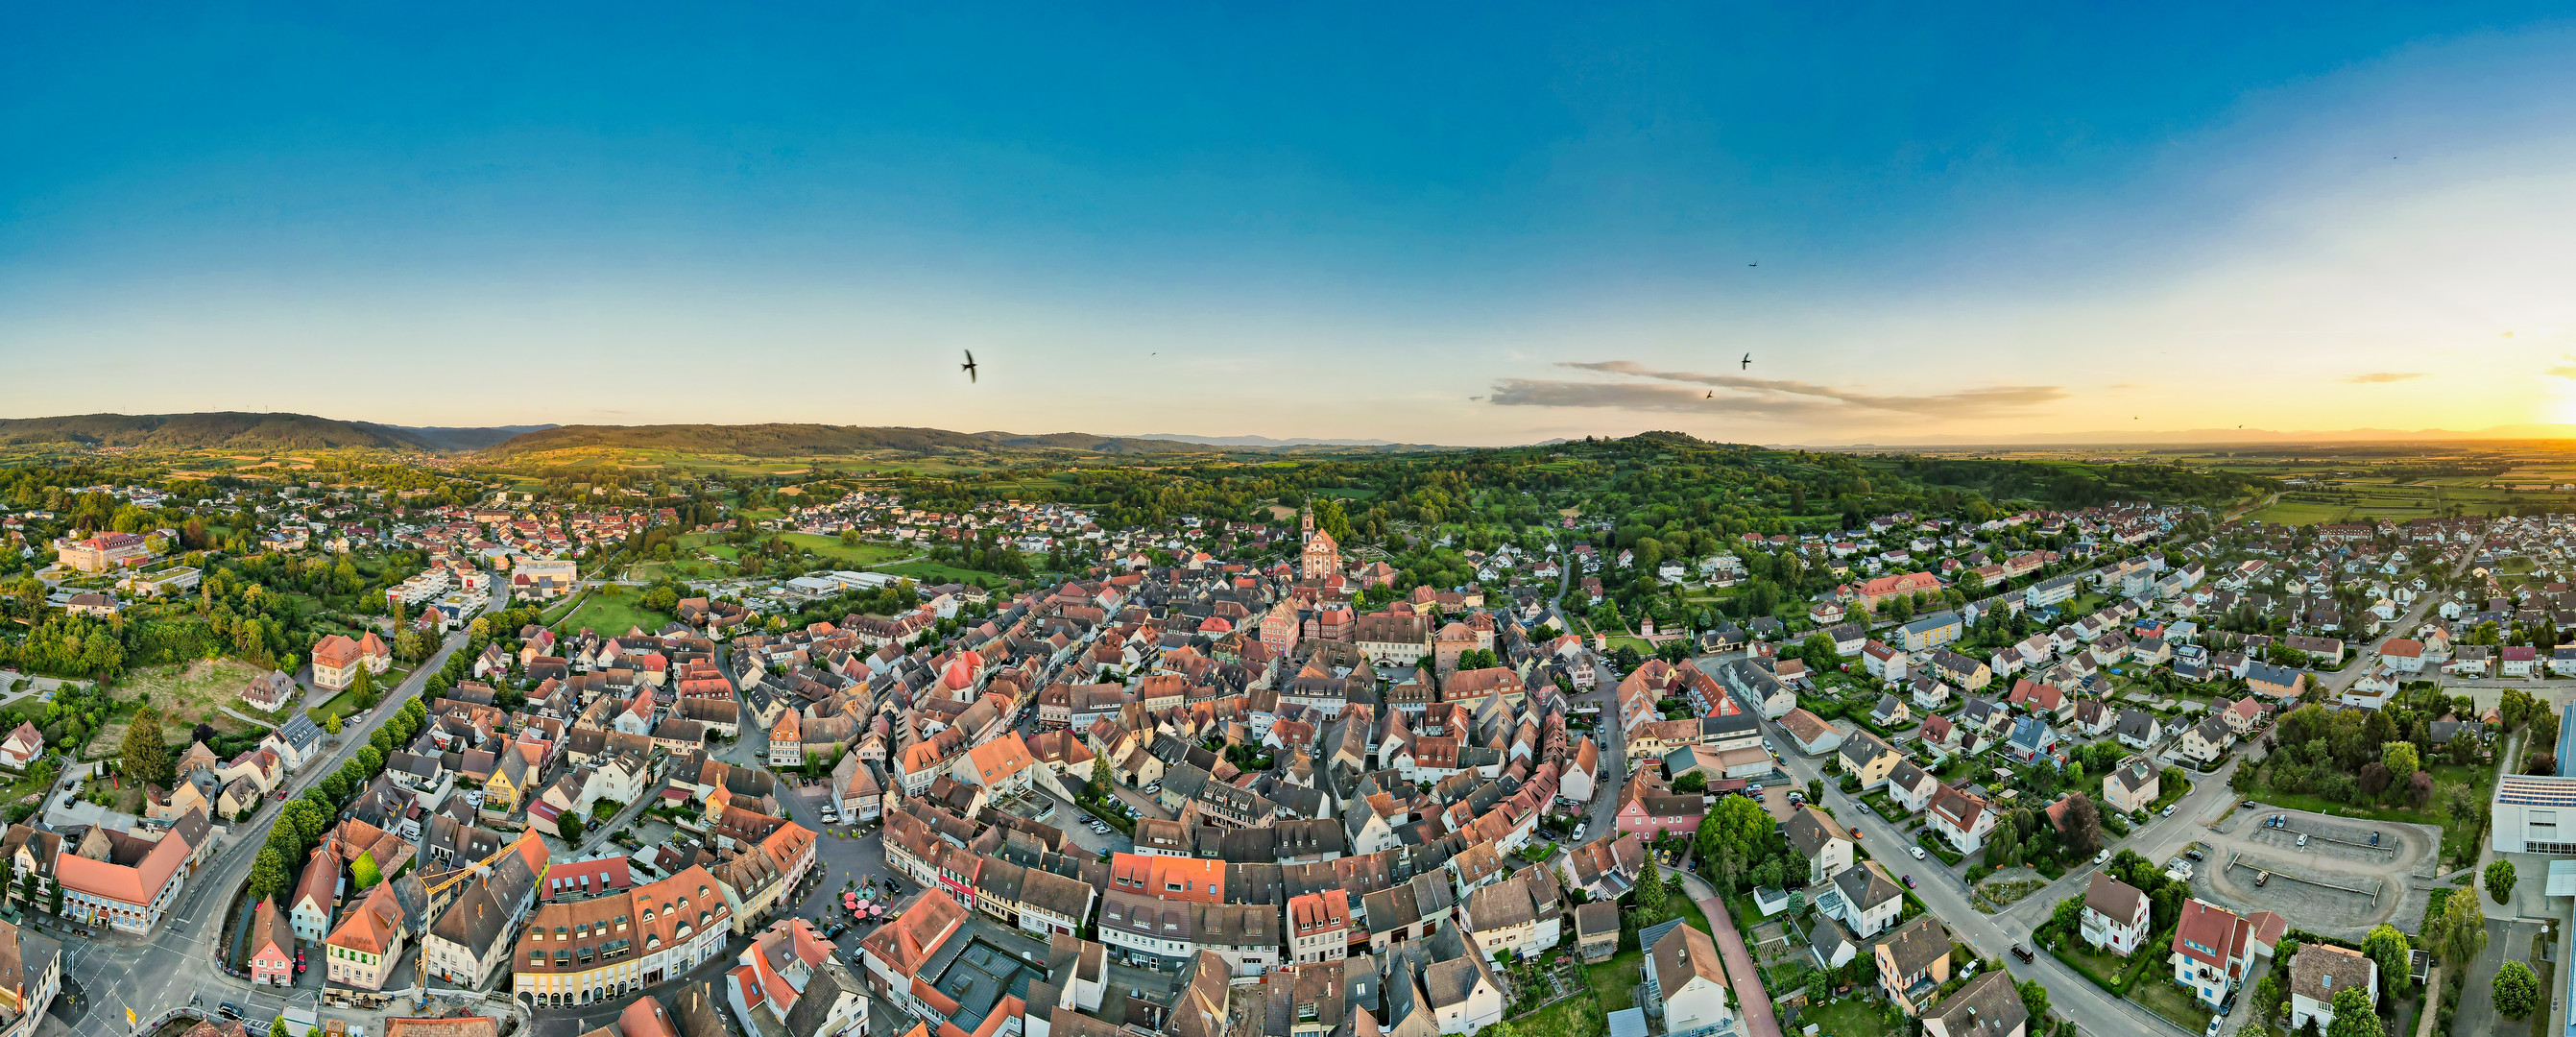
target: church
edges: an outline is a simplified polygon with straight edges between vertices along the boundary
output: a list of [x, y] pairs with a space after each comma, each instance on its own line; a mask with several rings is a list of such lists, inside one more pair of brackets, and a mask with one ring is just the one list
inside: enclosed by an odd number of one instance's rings
[[1303, 542], [1300, 576], [1305, 579], [1313, 580], [1340, 572], [1340, 560], [1338, 544], [1329, 533], [1317, 528], [1312, 510], [1308, 508], [1302, 515]]

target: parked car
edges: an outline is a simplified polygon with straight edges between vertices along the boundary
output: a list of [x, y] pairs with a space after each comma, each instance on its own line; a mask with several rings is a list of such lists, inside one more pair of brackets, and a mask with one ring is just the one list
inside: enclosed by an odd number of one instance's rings
[[1909, 889], [1914, 887], [1915, 883], [1910, 874], [1906, 874], [1901, 877], [1904, 885]]
[[2205, 860], [2205, 854], [2200, 850], [2196, 848], [2185, 851], [2184, 856], [2190, 860], [2196, 862], [2200, 862]]
[[2104, 864], [2111, 857], [2111, 852], [2107, 847], [2098, 852], [2092, 861], [2093, 865], [2098, 866]]
[[2169, 804], [2161, 811], [2159, 816], [2166, 817], [2172, 816], [2178, 808], [2178, 804]]
[[2216, 1037], [2224, 1021], [2224, 1015], [2218, 1015], [2211, 1019], [2204, 1033], [2204, 1037]]
[[2268, 881], [2269, 875], [2268, 871], [2259, 871], [2254, 885], [2259, 888], [2265, 885]]
[[2244, 800], [2239, 805], [2239, 809], [2252, 809], [2259, 805], [2255, 801], [2249, 800]]
[[2309, 841], [2309, 835], [2305, 833], [2300, 833], [2297, 838], [2296, 843], [2297, 847], [2305, 847]]
[[239, 1020], [244, 1017], [242, 1009], [230, 1002], [221, 1002], [217, 1010], [219, 1014], [229, 1019]]
[[2011, 949], [2011, 953], [2017, 958], [2026, 964], [2033, 962], [2035, 958], [2035, 954], [2025, 946], [2015, 944]]
[[2381, 834], [2378, 830], [2370, 833], [2370, 846], [2377, 847], [2381, 845]]
[[1925, 859], [1927, 855], [1925, 849], [1918, 845], [1909, 847], [1910, 854], [1916, 859], [1921, 860]]

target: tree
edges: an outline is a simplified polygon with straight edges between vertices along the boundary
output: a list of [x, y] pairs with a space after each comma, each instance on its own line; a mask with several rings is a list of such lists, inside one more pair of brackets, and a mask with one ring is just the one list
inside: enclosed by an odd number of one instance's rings
[[341, 734], [343, 727], [340, 717], [336, 714], [327, 714], [323, 726], [327, 733], [335, 740]]
[[[2538, 1007], [2541, 997], [2539, 979], [2526, 964], [2517, 960], [2508, 960], [2494, 978], [2492, 990], [2493, 1004], [2499, 1015], [2507, 1018], [2518, 1019], [2528, 1015]], [[2341, 1008], [2341, 998], [2338, 996], [2338, 1012]], [[2360, 993], [2357, 989], [2348, 992]]]
[[1097, 798], [1105, 794], [1112, 780], [1105, 757], [1096, 756], [1089, 782], [1088, 792], [1092, 797]]
[[2371, 991], [2358, 986], [2347, 986], [2334, 995], [2332, 1007], [2334, 1011], [2333, 1020], [2326, 1032], [2326, 1037], [2384, 1037], [2385, 1027], [2375, 1010]]
[[285, 1020], [282, 1014], [275, 1017], [268, 1032], [268, 1037], [289, 1037], [289, 1031]]
[[583, 835], [586, 821], [575, 811], [566, 811], [559, 815], [556, 822], [559, 834], [564, 841], [577, 846]]
[[1695, 770], [1684, 775], [1672, 783], [1671, 790], [1676, 793], [1693, 794], [1704, 792], [1707, 784], [1707, 776], [1705, 772]]
[[2030, 1018], [2041, 1019], [2046, 1016], [2050, 1003], [2047, 988], [2035, 980], [2019, 983], [2018, 989]]
[[267, 899], [287, 889], [290, 881], [284, 860], [274, 847], [263, 847], [256, 858], [249, 880], [250, 891], [254, 900]]
[[2063, 934], [2076, 933], [2080, 928], [2084, 902], [2082, 897], [2069, 897], [2059, 902], [2053, 909], [2047, 927]]
[[1644, 861], [1634, 894], [1641, 925], [1650, 925], [1663, 920], [1667, 909], [1666, 894], [1657, 866], [1650, 853]]
[[2064, 849], [2071, 856], [2089, 858], [2103, 845], [2103, 832], [2099, 810], [2084, 791], [2069, 794], [2065, 815]]
[[2473, 892], [2461, 889], [2447, 898], [2438, 922], [2428, 924], [2426, 935], [2446, 963], [2455, 967], [2464, 967], [2481, 953], [2487, 944], [2486, 920]]
[[127, 729], [122, 744], [122, 771], [143, 782], [166, 787], [172, 783], [175, 770], [169, 755], [158, 712], [148, 707], [137, 713]]
[[2389, 774], [2395, 776], [2410, 776], [2420, 769], [2420, 760], [2417, 748], [2411, 741], [2392, 741], [2384, 744], [2380, 762], [2384, 764]]
[[2517, 878], [2515, 866], [2508, 860], [2498, 859], [2489, 865], [2484, 871], [2482, 878], [2489, 896], [2500, 905], [2509, 902]]
[[2363, 942], [2362, 949], [2378, 966], [2383, 983], [2409, 975], [2408, 955], [2411, 946], [2407, 937], [2391, 925], [2382, 923], [2371, 930]]
[[1837, 661], [1839, 657], [1836, 644], [1832, 636], [1820, 631], [1810, 634], [1804, 641], [1800, 655], [1811, 667], [1820, 668]]
[[376, 704], [378, 698], [372, 672], [367, 666], [361, 665], [356, 668], [355, 678], [349, 690], [353, 701], [359, 709], [369, 708]]
[[360, 853], [351, 862], [352, 877], [357, 890], [370, 889], [382, 880], [382, 874], [371, 854]]

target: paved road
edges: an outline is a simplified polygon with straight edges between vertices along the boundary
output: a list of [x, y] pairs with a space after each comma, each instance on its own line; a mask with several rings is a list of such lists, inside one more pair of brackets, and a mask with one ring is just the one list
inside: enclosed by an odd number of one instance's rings
[[[70, 1006], [77, 1016], [71, 1030], [76, 1034], [122, 1037], [129, 1032], [124, 1016], [128, 1009], [145, 1018], [195, 997], [208, 1007], [227, 1001], [242, 1005], [253, 1020], [272, 1017], [284, 1008], [283, 993], [310, 1002], [312, 989], [255, 988], [220, 971], [215, 963], [217, 940], [232, 897], [246, 878], [279, 812], [272, 799], [251, 822], [235, 826], [226, 846], [191, 878], [161, 926], [146, 940], [120, 934], [70, 942], [71, 956], [65, 978], [87, 995]], [[419, 695], [428, 677], [468, 640], [461, 626], [430, 658], [363, 717], [345, 726], [339, 747], [326, 758], [309, 764], [288, 780], [290, 799], [314, 781], [335, 772], [404, 701]], [[507, 607], [507, 590], [487, 604], [486, 614]], [[404, 974], [393, 981], [408, 987], [410, 977]]]
[[1780, 1037], [1782, 1032], [1768, 991], [1730, 914], [1712, 886], [1693, 872], [1674, 872], [1709, 921], [1713, 941], [1717, 944], [1736, 994], [1744, 1032], [1751, 1037]]
[[[1982, 957], [2003, 959], [2016, 980], [2038, 980], [2050, 990], [2054, 1010], [2094, 1037], [2145, 1033], [2199, 1037], [2130, 1002], [2116, 999], [2046, 953], [2025, 965], [2007, 954], [2010, 947], [2026, 943], [2035, 924], [2046, 921], [2049, 906], [2089, 880], [2091, 868], [2074, 869], [2050, 887], [1991, 917], [1974, 909], [1959, 874], [1935, 861], [1914, 861], [1909, 850], [1914, 840], [1829, 781], [1825, 786], [1825, 803], [1838, 819], [1855, 820], [1864, 833], [1860, 843], [1874, 859], [1894, 864], [1894, 871], [1922, 875], [1914, 889], [1932, 915]], [[2196, 788], [2172, 818], [2161, 818], [2123, 843], [2159, 860], [2191, 841], [2194, 823], [2234, 802], [2226, 790], [2227, 770], [2196, 778]], [[1823, 777], [1817, 762], [1790, 753], [1784, 758], [1792, 779], [1800, 783]], [[1787, 746], [1786, 734], [1766, 719], [1763, 731], [1778, 744]]]

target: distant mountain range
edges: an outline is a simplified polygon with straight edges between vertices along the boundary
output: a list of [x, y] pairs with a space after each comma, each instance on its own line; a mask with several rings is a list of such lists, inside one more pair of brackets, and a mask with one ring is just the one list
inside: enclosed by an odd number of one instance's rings
[[[2163, 431], [2117, 430], [1989, 436], [1951, 435], [1910, 437], [1899, 441], [1837, 444], [1835, 448], [1958, 446], [2054, 445], [2058, 446], [2213, 445], [2384, 442], [2532, 440], [2576, 439], [2576, 425], [2526, 423], [2467, 430], [2430, 429], [2404, 430], [2378, 428], [2288, 431], [2245, 428], [2169, 430]], [[1788, 447], [1823, 444], [1780, 444]]]
[[846, 426], [794, 423], [731, 425], [693, 424], [624, 426], [547, 424], [483, 427], [415, 427], [342, 420], [295, 413], [216, 412], [163, 415], [101, 414], [0, 420], [0, 446], [55, 445], [247, 451], [365, 449], [518, 457], [543, 453], [626, 450], [754, 457], [791, 457], [885, 452], [919, 454], [990, 454], [1016, 451], [1097, 454], [1341, 453], [1447, 449], [1372, 441], [1290, 440], [1244, 437], [1203, 442], [1190, 438], [1110, 436], [1084, 433], [1023, 434], [998, 431], [967, 433], [931, 428]]
[[[1296, 438], [1281, 439], [1256, 435], [1220, 436], [1204, 436], [1181, 434], [1145, 434], [1136, 438], [1222, 446], [1278, 447], [1283, 446], [1347, 446], [1382, 447], [1405, 446], [1391, 441], [1376, 439]], [[1416, 446], [1420, 449], [1437, 449]]]

